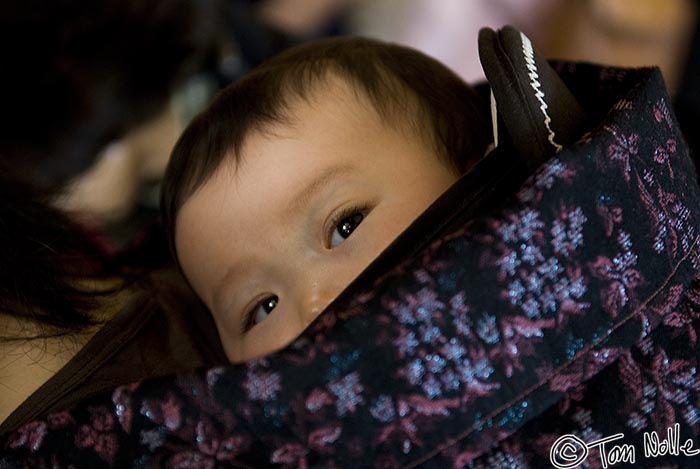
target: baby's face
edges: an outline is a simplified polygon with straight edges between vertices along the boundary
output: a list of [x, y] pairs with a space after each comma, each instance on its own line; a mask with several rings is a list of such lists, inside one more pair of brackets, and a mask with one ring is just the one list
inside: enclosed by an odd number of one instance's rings
[[257, 357], [281, 348], [296, 338], [349, 283], [423, 211], [456, 180], [457, 176], [439, 161], [433, 150], [418, 137], [409, 137], [384, 125], [373, 108], [341, 82], [315, 92], [311, 102], [294, 104], [292, 125], [276, 125], [267, 132], [254, 132], [244, 142], [239, 167], [228, 157], [216, 172], [182, 207], [176, 222], [176, 247], [183, 270], [195, 290], [212, 312], [226, 353], [235, 362]]

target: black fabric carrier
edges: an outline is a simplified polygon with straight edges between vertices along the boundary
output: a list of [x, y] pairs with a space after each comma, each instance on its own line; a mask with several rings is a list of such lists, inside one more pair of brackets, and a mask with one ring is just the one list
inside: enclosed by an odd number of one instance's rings
[[[660, 74], [655, 68], [629, 70], [556, 62], [550, 70], [516, 31], [483, 32], [481, 52], [497, 62], [486, 66], [501, 118], [499, 146], [420, 217], [344, 291], [295, 343], [278, 353], [245, 364], [123, 386], [68, 411], [27, 423], [4, 440], [0, 467], [56, 465], [100, 466], [245, 467], [573, 467], [577, 464], [603, 465], [601, 457], [623, 457], [633, 451], [638, 467], [698, 467], [691, 449], [700, 447], [700, 389], [698, 339], [700, 312], [699, 250], [700, 196], [692, 163], [669, 104]], [[573, 125], [563, 124], [546, 82], [560, 83], [575, 98], [565, 106], [584, 117]], [[528, 75], [515, 93], [498, 91], [512, 76]], [[600, 442], [617, 437], [609, 446], [627, 444], [629, 449], [608, 454]], [[531, 66], [525, 71], [513, 60], [524, 46]], [[543, 125], [541, 97], [551, 121]], [[530, 79], [536, 72], [542, 97]], [[533, 173], [527, 169], [540, 157], [542, 162]], [[656, 442], [669, 439], [665, 452]], [[502, 52], [487, 52], [496, 43]]]

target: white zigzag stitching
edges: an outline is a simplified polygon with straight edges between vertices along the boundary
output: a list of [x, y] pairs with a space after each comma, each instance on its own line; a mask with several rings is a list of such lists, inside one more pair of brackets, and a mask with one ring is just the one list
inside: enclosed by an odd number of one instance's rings
[[541, 90], [541, 84], [538, 79], [537, 67], [534, 58], [534, 51], [531, 42], [527, 36], [521, 32], [522, 45], [522, 49], [527, 68], [529, 72], [530, 82], [531, 87], [535, 90], [535, 96], [540, 103], [540, 109], [544, 117], [544, 124], [549, 133], [548, 140], [555, 148], [558, 153], [564, 148], [562, 146], [554, 141], [555, 133], [550, 126], [551, 119], [547, 112], [548, 106], [544, 99], [544, 94]]

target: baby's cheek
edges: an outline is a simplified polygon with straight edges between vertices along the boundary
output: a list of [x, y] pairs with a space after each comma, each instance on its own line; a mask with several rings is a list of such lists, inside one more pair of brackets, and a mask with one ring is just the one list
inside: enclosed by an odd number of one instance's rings
[[240, 337], [232, 333], [230, 324], [227, 323], [227, 319], [218, 314], [213, 314], [214, 320], [222, 347], [228, 359], [233, 363], [243, 361], [242, 341]]
[[294, 308], [285, 308], [280, 304], [271, 315], [244, 334], [227, 334], [224, 328], [219, 328], [219, 333], [224, 350], [229, 360], [234, 363], [238, 363], [265, 356], [275, 352], [285, 347], [300, 335], [304, 329], [300, 316]]
[[235, 339], [226, 333], [222, 333], [222, 329], [219, 329], [219, 335], [222, 346], [227, 357], [230, 362], [235, 363], [240, 362], [245, 360], [241, 348], [241, 339]]
[[[373, 240], [373, 245], [374, 251], [381, 251], [397, 238], [421, 212], [419, 207], [406, 204], [399, 204], [392, 210], [387, 210], [387, 214], [381, 217], [377, 217], [377, 222], [373, 229], [374, 233]], [[393, 207], [386, 207], [390, 209]]]

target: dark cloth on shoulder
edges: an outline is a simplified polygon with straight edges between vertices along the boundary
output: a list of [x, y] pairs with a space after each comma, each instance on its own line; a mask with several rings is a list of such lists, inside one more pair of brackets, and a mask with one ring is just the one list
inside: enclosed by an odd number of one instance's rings
[[211, 316], [191, 291], [182, 278], [175, 270], [168, 269], [151, 274], [140, 282], [125, 307], [114, 319], [105, 324], [67, 364], [20, 405], [0, 426], [1, 434], [46, 414], [71, 407], [88, 397], [123, 384], [164, 375], [223, 364], [226, 360]]

